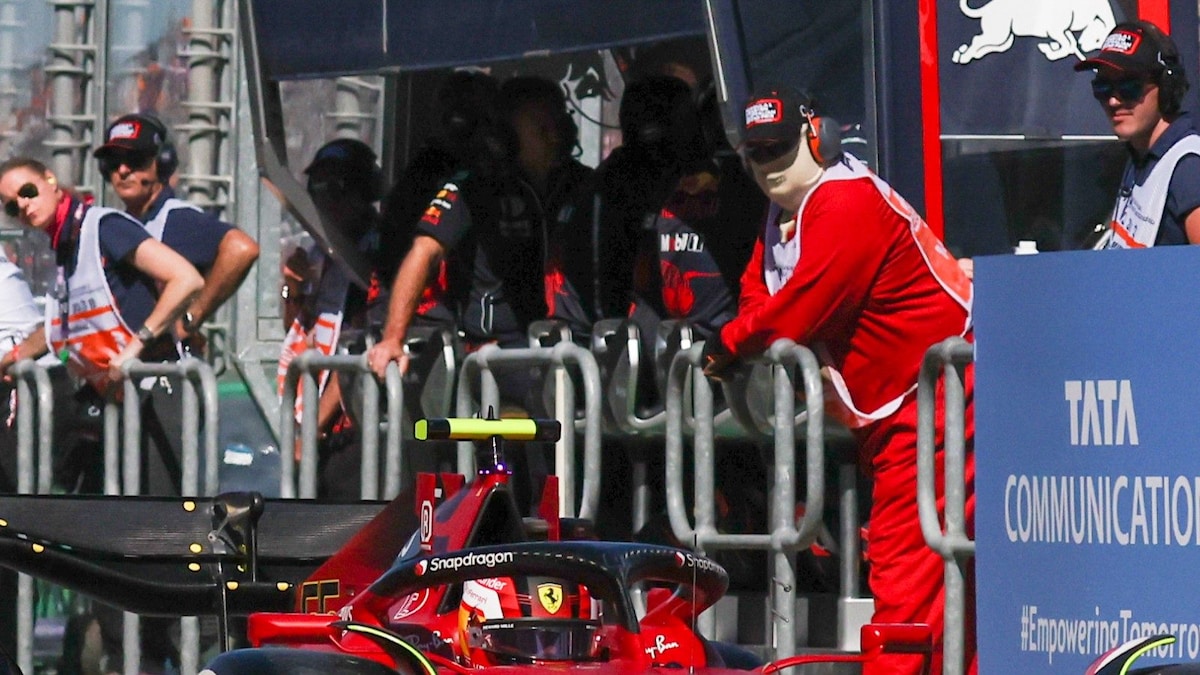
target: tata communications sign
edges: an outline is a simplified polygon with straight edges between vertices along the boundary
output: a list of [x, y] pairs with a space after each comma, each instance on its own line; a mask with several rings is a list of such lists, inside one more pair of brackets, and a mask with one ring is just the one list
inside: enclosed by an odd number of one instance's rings
[[1050, 253], [982, 258], [976, 261], [976, 393], [978, 622], [981, 672], [1080, 673], [1101, 653], [1127, 640], [1165, 632], [1177, 636], [1177, 643], [1153, 654], [1148, 664], [1200, 660], [1200, 358], [1200, 312], [1196, 304], [1195, 280], [1200, 278], [1200, 253], [1188, 246], [1134, 251]]

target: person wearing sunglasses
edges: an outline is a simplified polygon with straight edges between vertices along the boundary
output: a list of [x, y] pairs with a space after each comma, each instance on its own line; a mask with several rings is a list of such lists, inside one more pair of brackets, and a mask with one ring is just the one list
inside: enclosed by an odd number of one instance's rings
[[1151, 22], [1140, 20], [1118, 24], [1107, 36], [1098, 54], [1074, 65], [1077, 71], [1093, 71], [1092, 92], [1116, 134], [1129, 151], [1114, 209], [1107, 225], [1098, 227], [1083, 244], [1091, 248], [1141, 248], [1159, 245], [1200, 243], [1200, 143], [1190, 115], [1182, 107], [1189, 84], [1174, 41]]
[[[202, 355], [206, 345], [199, 327], [236, 291], [259, 256], [258, 244], [241, 230], [176, 197], [170, 182], [180, 164], [166, 126], [156, 117], [146, 114], [126, 114], [115, 119], [106, 129], [104, 143], [93, 151], [100, 173], [124, 207], [125, 213], [140, 222], [148, 235], [179, 255], [203, 276], [204, 284], [166, 331], [170, 335], [156, 342], [141, 357], [142, 361], [163, 362], [176, 361], [186, 354]], [[179, 494], [182, 445], [182, 390], [165, 377], [143, 381], [144, 474], [150, 474], [141, 493], [157, 495]], [[144, 663], [179, 662], [173, 645], [157, 638], [171, 622], [147, 617], [142, 631]], [[106, 608], [97, 610], [106, 651], [111, 655], [120, 654], [120, 616]], [[130, 305], [145, 306], [153, 301], [152, 295], [139, 284], [131, 284], [128, 294]]]
[[[872, 492], [869, 584], [875, 600], [874, 623], [928, 623], [940, 642], [943, 622], [943, 560], [925, 544], [919, 523], [916, 493], [917, 379], [927, 348], [951, 336], [972, 340], [973, 285], [957, 262], [909, 203], [860, 161], [842, 150], [836, 121], [819, 116], [812, 98], [783, 87], [769, 87], [754, 94], [745, 106], [743, 127], [747, 161], [755, 180], [771, 202], [741, 282], [738, 314], [702, 347], [706, 373], [722, 379], [739, 360], [760, 355], [778, 340], [789, 339], [815, 351], [826, 380], [826, 414], [848, 427], [856, 443], [858, 464], [873, 480]], [[963, 372], [967, 492], [967, 528], [972, 531], [974, 520], [973, 365]], [[865, 673], [921, 673], [921, 659], [898, 655], [863, 669]], [[974, 639], [968, 635], [967, 662], [973, 661]]]
[[259, 247], [251, 237], [234, 226], [176, 197], [170, 182], [178, 166], [178, 158], [165, 126], [158, 118], [144, 114], [128, 114], [115, 119], [107, 129], [104, 143], [94, 151], [100, 172], [123, 204], [126, 212], [144, 224], [150, 234], [179, 253], [201, 272], [206, 282], [204, 291], [194, 299], [173, 329], [185, 349], [201, 351], [203, 342], [198, 333], [200, 327], [237, 289], [259, 256]]
[[[117, 210], [99, 207], [59, 185], [53, 173], [37, 160], [17, 156], [0, 164], [0, 202], [6, 215], [26, 227], [48, 234], [60, 272], [53, 302], [52, 322], [46, 331], [35, 331], [19, 348], [20, 359], [39, 356], [52, 347], [73, 369], [99, 392], [106, 392], [113, 383], [122, 380], [121, 364], [140, 355], [147, 346], [170, 332], [172, 324], [204, 286], [202, 277], [181, 256], [147, 234], [140, 223]], [[128, 301], [133, 284], [155, 290], [154, 303], [138, 308]], [[123, 285], [113, 281], [119, 277], [129, 281]]]

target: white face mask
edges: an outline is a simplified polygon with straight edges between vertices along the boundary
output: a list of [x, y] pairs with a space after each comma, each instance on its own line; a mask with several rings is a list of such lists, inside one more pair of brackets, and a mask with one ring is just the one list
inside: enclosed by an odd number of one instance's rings
[[752, 170], [756, 182], [769, 199], [783, 209], [794, 213], [798, 210], [804, 198], [824, 173], [824, 169], [817, 163], [805, 145], [803, 137], [807, 132], [807, 125], [802, 131], [802, 138], [794, 150], [774, 161], [764, 164], [759, 164], [752, 161], [748, 162]]

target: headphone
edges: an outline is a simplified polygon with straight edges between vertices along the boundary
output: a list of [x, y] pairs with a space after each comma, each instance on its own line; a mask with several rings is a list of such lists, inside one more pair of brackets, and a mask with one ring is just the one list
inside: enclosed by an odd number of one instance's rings
[[1153, 24], [1149, 22], [1140, 22], [1145, 24], [1145, 32], [1153, 38], [1158, 48], [1157, 59], [1162, 68], [1157, 80], [1159, 91], [1158, 109], [1163, 116], [1174, 116], [1181, 110], [1184, 96], [1190, 87], [1187, 77], [1181, 65], [1178, 51], [1171, 39]]
[[842, 159], [843, 153], [840, 126], [836, 120], [830, 117], [817, 115], [813, 109], [810, 104], [801, 104], [799, 112], [807, 121], [807, 129], [805, 133], [805, 139], [807, 147], [814, 160], [823, 168], [829, 168], [835, 165]]
[[159, 181], [165, 183], [174, 173], [177, 169], [179, 164], [178, 156], [174, 145], [170, 142], [168, 130], [164, 123], [154, 116], [141, 114], [127, 116], [151, 127], [160, 140], [155, 157], [156, 167]]

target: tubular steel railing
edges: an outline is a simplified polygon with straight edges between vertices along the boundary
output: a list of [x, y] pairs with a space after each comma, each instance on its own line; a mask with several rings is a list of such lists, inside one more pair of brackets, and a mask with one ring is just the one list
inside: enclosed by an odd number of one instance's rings
[[[703, 342], [677, 354], [669, 371], [667, 401], [666, 468], [668, 514], [674, 535], [681, 541], [690, 542], [698, 552], [720, 549], [757, 549], [771, 552], [773, 560], [772, 585], [775, 658], [795, 655], [796, 577], [794, 553], [812, 544], [821, 533], [824, 502], [824, 420], [822, 384], [817, 360], [811, 351], [788, 340], [778, 340], [763, 357], [772, 367], [774, 391], [774, 456], [773, 479], [769, 495], [769, 532], [760, 534], [723, 534], [716, 528], [714, 469], [713, 399], [711, 385], [703, 375], [701, 360]], [[808, 416], [806, 430], [806, 473], [805, 513], [798, 525], [795, 520], [797, 502], [795, 494], [795, 388], [789, 370], [798, 366], [803, 384]], [[695, 459], [695, 527], [690, 523], [686, 512], [683, 483], [683, 394], [688, 373], [692, 376], [695, 417], [694, 451]], [[714, 617], [708, 616], [705, 630], [711, 631]]]
[[[500, 395], [494, 371], [542, 366], [558, 369], [573, 365], [579, 369], [585, 397], [582, 497], [578, 507], [578, 518], [594, 519], [599, 506], [601, 461], [600, 457], [601, 429], [600, 375], [596, 360], [590, 351], [571, 342], [561, 342], [551, 347], [525, 348], [501, 348], [495, 345], [486, 345], [468, 356], [464, 361], [457, 387], [456, 405], [458, 416], [471, 416], [488, 408], [499, 411]], [[575, 400], [574, 385], [570, 377], [558, 378], [560, 409], [555, 413], [564, 430], [555, 468], [560, 490], [560, 515], [571, 517], [576, 514], [574, 443]], [[463, 475], [470, 476], [475, 472], [473, 447], [469, 441], [458, 446], [458, 469]], [[471, 385], [474, 378], [479, 378], [480, 406], [475, 408]]]
[[[142, 430], [139, 397], [140, 382], [146, 377], [166, 377], [178, 381], [182, 391], [181, 420], [182, 426], [181, 461], [182, 469], [181, 494], [187, 496], [214, 495], [218, 489], [219, 466], [218, 441], [219, 416], [217, 382], [211, 366], [201, 359], [190, 357], [172, 362], [144, 362], [135, 358], [121, 366], [124, 374], [122, 411], [123, 425], [123, 461], [121, 465], [121, 495], [136, 495], [140, 494], [141, 444]], [[202, 437], [204, 441], [204, 462], [205, 474], [202, 488], [199, 473], [199, 442]], [[202, 400], [204, 415], [203, 435], [200, 427], [199, 414]], [[117, 467], [106, 464], [106, 472]]]
[[[944, 674], [961, 675], [964, 671], [966, 623], [967, 563], [975, 554], [975, 544], [966, 533], [965, 438], [965, 418], [964, 367], [974, 361], [974, 346], [961, 338], [953, 337], [936, 344], [927, 351], [922, 364], [918, 385], [918, 478], [917, 495], [921, 528], [928, 545], [942, 556], [945, 563], [945, 613], [943, 642]], [[944, 531], [937, 508], [935, 457], [936, 445], [936, 393], [938, 380], [944, 376], [945, 417], [944, 460], [945, 500]]]
[[[360, 374], [362, 379], [361, 480], [361, 498], [378, 500], [380, 480], [379, 432], [380, 427], [379, 402], [380, 394], [376, 379], [367, 364], [367, 354], [327, 356], [316, 350], [307, 350], [297, 355], [289, 365], [284, 382], [280, 408], [281, 474], [281, 497], [317, 498], [317, 444], [318, 374], [325, 370]], [[398, 363], [388, 365], [385, 381], [387, 408], [387, 420], [385, 441], [383, 497], [389, 499], [398, 494], [401, 486], [402, 440], [400, 420], [403, 416], [404, 396]], [[297, 490], [296, 474], [294, 410], [298, 387], [302, 381], [301, 445], [299, 463], [299, 486]]]
[[[218, 434], [219, 422], [217, 381], [211, 366], [201, 359], [187, 357], [173, 362], [144, 362], [135, 358], [122, 365], [123, 380], [122, 423], [124, 440], [120, 473], [121, 489], [114, 492], [126, 495], [139, 495], [141, 482], [142, 432], [139, 387], [145, 377], [171, 378], [178, 381], [182, 395], [181, 413], [182, 432], [181, 447], [181, 496], [216, 495], [219, 475]], [[198, 617], [183, 617], [180, 622], [180, 672], [193, 673], [199, 672], [200, 634]], [[123, 635], [125, 674], [138, 673], [141, 650], [139, 636], [140, 616], [126, 612]], [[117, 462], [110, 461], [106, 450], [106, 486], [112, 486], [119, 481], [109, 474], [117, 472]], [[205, 476], [202, 493], [199, 474], [199, 442], [202, 437], [204, 441]], [[106, 407], [105, 448], [115, 443], [109, 439], [108, 420], [116, 416], [107, 409], [115, 408], [118, 403], [112, 401]], [[204, 419], [203, 436], [200, 429], [199, 412], [203, 400]]]
[[[47, 369], [33, 360], [21, 360], [13, 364], [8, 371], [17, 383], [17, 491], [22, 494], [47, 494], [51, 491], [52, 471], [53, 389]], [[33, 578], [21, 573], [18, 577], [17, 611], [16, 660], [22, 672], [33, 673], [34, 608], [35, 598]]]

